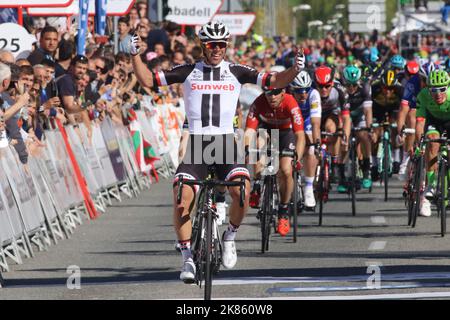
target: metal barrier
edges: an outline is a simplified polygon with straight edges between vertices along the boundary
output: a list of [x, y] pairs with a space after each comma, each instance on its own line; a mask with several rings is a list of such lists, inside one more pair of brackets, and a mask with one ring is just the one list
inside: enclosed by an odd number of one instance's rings
[[[92, 134], [89, 139], [87, 128], [81, 123], [78, 128], [64, 127], [57, 121], [57, 129], [45, 132], [42, 147], [38, 147], [30, 154], [28, 163], [25, 167], [20, 162], [15, 151], [10, 147], [0, 148], [0, 231], [0, 289], [4, 283], [1, 272], [10, 270], [9, 262], [22, 264], [25, 258], [33, 257], [36, 249], [40, 251], [48, 249], [51, 245], [71, 236], [84, 219], [96, 219], [98, 211], [105, 213], [107, 206], [112, 204], [113, 199], [122, 202], [121, 192], [129, 197], [138, 196], [141, 191], [151, 186], [151, 171], [148, 164], [143, 165], [137, 159], [134, 141], [127, 127], [116, 124], [108, 117], [100, 124], [92, 123]], [[136, 111], [136, 119], [140, 137], [151, 144], [159, 160], [152, 164], [153, 170], [168, 179], [174, 172], [178, 163], [177, 156], [182, 123], [184, 119], [180, 111], [172, 105], [146, 106], [146, 111]]]

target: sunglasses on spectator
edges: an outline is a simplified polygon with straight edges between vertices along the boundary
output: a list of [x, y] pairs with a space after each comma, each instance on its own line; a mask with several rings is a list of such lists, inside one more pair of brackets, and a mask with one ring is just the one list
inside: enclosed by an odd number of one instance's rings
[[298, 94], [307, 94], [310, 90], [310, 88], [297, 88], [299, 89], [295, 89], [294, 88], [293, 93]]
[[283, 90], [281, 89], [272, 89], [274, 90], [267, 91], [265, 94], [269, 96], [273, 96], [281, 94]]
[[208, 50], [212, 50], [218, 46], [219, 46], [220, 49], [223, 49], [227, 47], [227, 42], [207, 42], [206, 44], [205, 42], [205, 46]]
[[448, 87], [433, 87], [429, 89], [431, 93], [435, 94], [444, 93], [448, 90]]
[[97, 70], [101, 72], [102, 74], [106, 74], [108, 71], [109, 70], [105, 67], [102, 68], [102, 67], [96, 65], [95, 68]]
[[324, 85], [318, 84], [318, 88], [321, 89], [325, 88], [328, 89], [332, 87], [332, 84], [328, 84]]

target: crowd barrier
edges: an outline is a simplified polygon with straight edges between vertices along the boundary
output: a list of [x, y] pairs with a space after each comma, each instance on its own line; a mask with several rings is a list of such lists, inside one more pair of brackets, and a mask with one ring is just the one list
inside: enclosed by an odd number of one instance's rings
[[[136, 111], [136, 118], [131, 123], [129, 128], [115, 123], [107, 116], [100, 124], [93, 123], [90, 138], [87, 129], [82, 123], [76, 129], [72, 126], [63, 127], [58, 121], [56, 130], [45, 131], [43, 145], [30, 152], [29, 160], [26, 166], [22, 165], [14, 149], [10, 146], [0, 149], [0, 161], [2, 168], [0, 172], [0, 271], [9, 272], [11, 261], [22, 265], [24, 258], [34, 257], [36, 251], [47, 250], [49, 246], [69, 237], [85, 219], [94, 219], [106, 211], [107, 205], [112, 205], [112, 198], [122, 202], [122, 193], [130, 198], [138, 195], [142, 190], [151, 188], [151, 169], [166, 178], [173, 174], [178, 163], [178, 149], [181, 133], [182, 113], [171, 105], [157, 105]], [[142, 166], [136, 151], [136, 138], [149, 142], [153, 149], [156, 161], [149, 166]], [[137, 135], [132, 137], [130, 131]], [[0, 272], [0, 285], [2, 280]]]

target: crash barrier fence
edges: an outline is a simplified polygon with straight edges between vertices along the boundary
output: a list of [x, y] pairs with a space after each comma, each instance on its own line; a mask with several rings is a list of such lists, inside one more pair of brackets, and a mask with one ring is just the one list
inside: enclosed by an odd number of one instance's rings
[[[107, 205], [112, 205], [113, 198], [121, 203], [123, 195], [131, 198], [137, 196], [142, 190], [150, 188], [155, 179], [150, 174], [152, 168], [164, 177], [172, 175], [177, 165], [177, 157], [173, 158], [172, 147], [177, 149], [181, 132], [174, 132], [168, 120], [171, 106], [136, 111], [136, 117], [128, 127], [114, 123], [108, 116], [100, 123], [92, 123], [92, 133], [89, 137], [87, 128], [81, 123], [77, 128], [70, 125], [64, 127], [58, 120], [56, 129], [45, 131], [42, 146], [31, 149], [27, 165], [21, 163], [14, 149], [10, 146], [0, 149], [0, 271], [10, 271], [10, 262], [22, 264], [25, 258], [32, 258], [36, 251], [48, 250], [49, 246], [71, 236], [76, 228], [83, 223], [83, 219], [94, 219], [106, 211]], [[156, 156], [151, 166], [141, 164], [135, 154], [143, 140], [150, 141]]]

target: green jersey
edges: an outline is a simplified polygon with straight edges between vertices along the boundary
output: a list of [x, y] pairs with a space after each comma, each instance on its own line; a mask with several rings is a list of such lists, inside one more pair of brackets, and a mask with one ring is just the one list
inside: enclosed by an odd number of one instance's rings
[[431, 95], [428, 88], [425, 88], [421, 90], [417, 97], [417, 104], [416, 117], [419, 118], [419, 117], [427, 119], [427, 116], [430, 116], [436, 119], [444, 121], [450, 121], [450, 86], [447, 90], [447, 100], [443, 104], [439, 105], [435, 102]]

